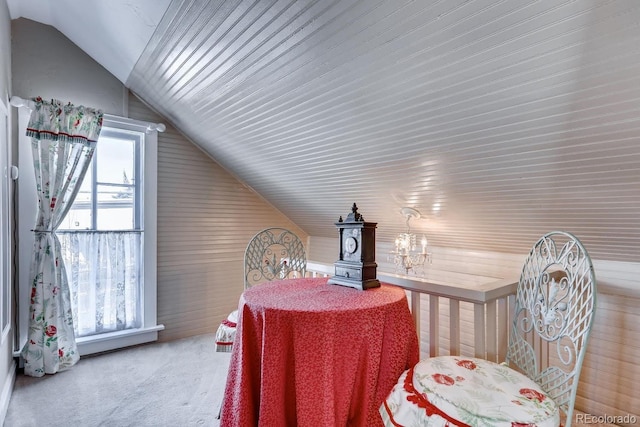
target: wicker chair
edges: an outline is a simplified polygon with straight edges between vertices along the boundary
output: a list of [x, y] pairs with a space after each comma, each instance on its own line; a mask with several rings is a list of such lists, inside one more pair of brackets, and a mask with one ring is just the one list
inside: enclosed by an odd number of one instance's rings
[[596, 300], [596, 282], [592, 263], [586, 250], [576, 237], [567, 232], [552, 232], [541, 237], [533, 247], [525, 262], [517, 289], [514, 316], [505, 363], [500, 364], [476, 358], [457, 356], [444, 356], [425, 359], [404, 373], [379, 409], [385, 425], [433, 425], [470, 426], [519, 426], [556, 427], [562, 422], [567, 427], [571, 426], [579, 377], [593, 320]]
[[[244, 289], [268, 281], [289, 278], [304, 277], [306, 272], [306, 258], [304, 246], [300, 238], [291, 231], [281, 228], [268, 228], [256, 234], [250, 241], [245, 251], [244, 260]], [[238, 320], [238, 311], [234, 310], [219, 326], [216, 335], [216, 350], [220, 352], [231, 352]]]

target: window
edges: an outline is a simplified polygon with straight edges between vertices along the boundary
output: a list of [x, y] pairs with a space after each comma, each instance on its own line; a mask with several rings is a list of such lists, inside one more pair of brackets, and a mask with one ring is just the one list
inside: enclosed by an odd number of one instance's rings
[[[65, 251], [65, 264], [69, 280], [79, 352], [83, 355], [156, 340], [158, 331], [164, 327], [157, 324], [156, 307], [156, 231], [157, 131], [148, 131], [149, 123], [109, 115], [105, 115], [102, 130], [92, 162], [74, 201], [58, 229], [57, 234]], [[19, 212], [36, 212], [37, 201], [29, 138], [20, 133], [19, 155], [21, 174], [21, 184], [19, 194]], [[33, 240], [32, 228], [35, 220], [25, 215], [19, 226], [20, 270], [22, 278], [28, 276]], [[22, 348], [26, 335], [29, 284], [21, 282], [19, 315], [20, 337], [17, 348]], [[28, 109], [20, 108], [20, 129], [26, 128], [29, 114]]]
[[74, 201], [57, 232], [61, 242], [70, 286], [76, 336], [81, 337], [141, 327], [141, 307], [138, 299], [143, 293], [144, 280], [143, 261], [144, 224], [142, 212], [143, 188], [143, 153], [145, 138], [145, 132], [103, 127], [95, 152], [86, 175]]

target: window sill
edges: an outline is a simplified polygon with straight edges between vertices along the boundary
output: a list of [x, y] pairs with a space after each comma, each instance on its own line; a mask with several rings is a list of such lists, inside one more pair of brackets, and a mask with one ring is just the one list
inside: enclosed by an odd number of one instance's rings
[[154, 327], [135, 329], [102, 334], [94, 336], [77, 338], [76, 340], [79, 352], [81, 356], [107, 351], [154, 341], [158, 340], [158, 331], [163, 330], [165, 325], [158, 325]]
[[[81, 356], [118, 349], [150, 342], [157, 341], [158, 337], [158, 331], [164, 330], [164, 325], [158, 325], [153, 327], [134, 329], [101, 334], [93, 336], [83, 337], [77, 338], [76, 341], [79, 353]], [[20, 356], [20, 350], [13, 354], [15, 358]]]

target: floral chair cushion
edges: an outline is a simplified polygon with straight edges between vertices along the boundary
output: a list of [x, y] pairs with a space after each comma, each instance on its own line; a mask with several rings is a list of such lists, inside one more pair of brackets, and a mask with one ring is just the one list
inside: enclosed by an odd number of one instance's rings
[[555, 402], [532, 380], [506, 366], [480, 359], [449, 356], [442, 356], [423, 360], [403, 374], [379, 409], [386, 426], [429, 426], [536, 427], [556, 427], [560, 425], [560, 412]]

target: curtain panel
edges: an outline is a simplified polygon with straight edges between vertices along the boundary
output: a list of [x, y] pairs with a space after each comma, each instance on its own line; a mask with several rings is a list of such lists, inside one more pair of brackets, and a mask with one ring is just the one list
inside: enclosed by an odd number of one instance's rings
[[141, 327], [141, 322], [138, 316], [138, 303], [140, 292], [140, 281], [143, 275], [140, 259], [142, 235], [140, 231], [62, 231], [57, 233], [62, 245], [64, 263], [67, 269], [76, 337], [80, 337]]
[[26, 134], [31, 138], [38, 206], [36, 222], [34, 229], [34, 247], [29, 278], [31, 285], [29, 312], [28, 337], [21, 354], [25, 362], [25, 374], [37, 377], [62, 371], [74, 365], [79, 359], [74, 332], [69, 288], [60, 242], [55, 232], [74, 200], [91, 161], [102, 125], [103, 113], [99, 110], [82, 106], [66, 105], [57, 100], [45, 101], [40, 97], [33, 99], [34, 105], [27, 128]]

